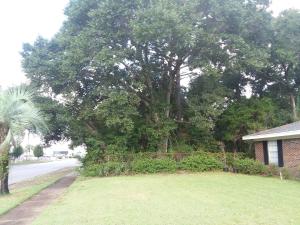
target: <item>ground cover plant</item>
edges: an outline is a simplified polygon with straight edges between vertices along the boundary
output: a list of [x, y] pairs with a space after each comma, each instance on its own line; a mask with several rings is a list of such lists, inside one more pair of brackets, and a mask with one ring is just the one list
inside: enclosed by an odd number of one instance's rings
[[63, 225], [68, 224], [79, 225], [83, 224], [96, 225], [114, 225], [118, 224], [127, 225], [181, 225], [185, 224], [192, 225], [271, 225], [293, 225], [300, 224], [299, 206], [300, 202], [300, 182], [281, 180], [277, 178], [268, 178], [256, 176], [241, 175], [226, 173], [216, 173], [208, 172], [199, 174], [142, 175], [98, 178], [79, 178], [69, 189], [64, 196], [42, 213], [33, 224], [38, 225]]

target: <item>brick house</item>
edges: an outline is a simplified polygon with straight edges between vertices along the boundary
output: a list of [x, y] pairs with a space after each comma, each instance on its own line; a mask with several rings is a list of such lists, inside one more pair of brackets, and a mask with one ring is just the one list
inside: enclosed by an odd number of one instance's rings
[[255, 153], [256, 159], [262, 162], [267, 165], [272, 164], [278, 165], [280, 167], [284, 167], [296, 172], [300, 170], [300, 121], [274, 128], [249, 135], [243, 137], [243, 140], [253, 141], [255, 145]]

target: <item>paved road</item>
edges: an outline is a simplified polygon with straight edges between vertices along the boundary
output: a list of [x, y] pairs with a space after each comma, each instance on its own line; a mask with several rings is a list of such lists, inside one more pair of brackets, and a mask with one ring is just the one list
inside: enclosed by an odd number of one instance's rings
[[41, 163], [22, 165], [15, 165], [11, 166], [10, 170], [9, 179], [9, 184], [17, 183], [26, 180], [31, 179], [37, 176], [39, 176], [56, 171], [57, 170], [79, 166], [80, 164], [77, 159], [67, 159], [63, 160], [55, 161], [53, 162]]

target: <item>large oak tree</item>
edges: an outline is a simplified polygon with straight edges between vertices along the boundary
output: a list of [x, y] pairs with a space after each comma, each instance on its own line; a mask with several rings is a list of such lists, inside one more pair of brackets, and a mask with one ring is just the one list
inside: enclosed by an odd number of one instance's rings
[[[269, 4], [269, 0], [153, 0], [128, 0], [72, 0], [65, 12], [67, 19], [60, 31], [51, 41], [39, 37], [33, 45], [25, 44], [23, 54], [23, 67], [32, 84], [55, 98], [59, 96], [70, 116], [67, 132], [74, 144], [84, 144], [91, 148], [106, 150], [115, 143], [131, 148], [167, 151], [169, 144], [173, 137], [177, 138], [181, 124], [188, 124], [192, 122], [186, 109], [191, 102], [195, 103], [195, 95], [192, 101], [186, 101], [187, 97], [181, 82], [185, 77], [205, 76], [209, 70], [222, 76], [222, 81], [233, 93], [234, 99], [239, 99], [245, 86], [253, 72], [261, 68], [269, 43], [267, 35], [271, 16], [266, 10]], [[211, 110], [207, 101], [203, 107], [193, 107], [193, 114], [205, 119], [205, 111]], [[203, 128], [208, 123], [204, 121]], [[214, 99], [220, 99], [212, 97], [212, 105]], [[194, 117], [193, 121], [200, 121]], [[114, 106], [123, 107], [120, 113], [120, 108]]]

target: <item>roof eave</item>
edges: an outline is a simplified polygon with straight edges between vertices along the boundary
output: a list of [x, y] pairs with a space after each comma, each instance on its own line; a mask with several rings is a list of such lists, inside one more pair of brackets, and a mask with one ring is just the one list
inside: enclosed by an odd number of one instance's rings
[[279, 133], [266, 134], [254, 135], [256, 134], [244, 136], [243, 135], [242, 140], [262, 141], [265, 140], [270, 140], [287, 139], [291, 139], [300, 138], [300, 130], [296, 130], [298, 131], [283, 132]]

